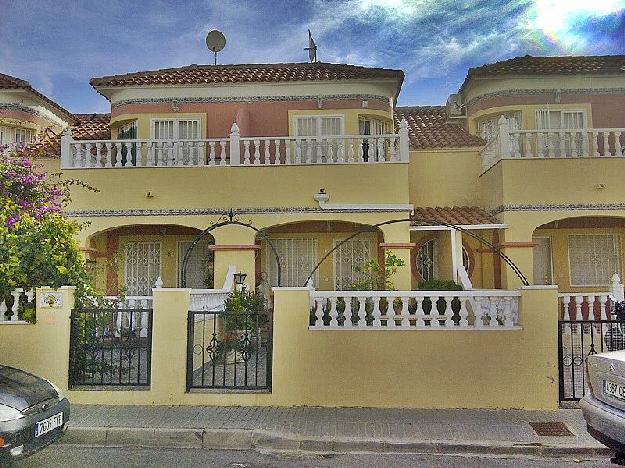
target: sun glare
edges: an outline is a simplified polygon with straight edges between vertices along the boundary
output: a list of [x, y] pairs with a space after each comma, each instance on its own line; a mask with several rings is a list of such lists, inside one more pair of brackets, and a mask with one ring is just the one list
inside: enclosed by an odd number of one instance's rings
[[529, 19], [529, 28], [543, 33], [550, 42], [556, 43], [565, 48], [574, 49], [582, 44], [584, 40], [577, 26], [588, 18], [603, 16], [617, 12], [625, 8], [625, 0], [536, 0]]

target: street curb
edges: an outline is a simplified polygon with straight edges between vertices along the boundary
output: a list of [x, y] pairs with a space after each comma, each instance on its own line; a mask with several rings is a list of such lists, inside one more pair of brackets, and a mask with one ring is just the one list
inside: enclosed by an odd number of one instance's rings
[[613, 452], [605, 447], [502, 442], [498, 441], [471, 441], [463, 442], [444, 440], [431, 440], [413, 441], [337, 438], [303, 438], [293, 434], [286, 434], [269, 431], [245, 429], [164, 428], [116, 427], [70, 427], [59, 444], [104, 447], [191, 448], [213, 450], [247, 450], [252, 449], [285, 451], [292, 450], [327, 453], [358, 453], [367, 452], [384, 453], [477, 454], [500, 455], [524, 455], [550, 457], [563, 457], [582, 456], [587, 457], [610, 456]]

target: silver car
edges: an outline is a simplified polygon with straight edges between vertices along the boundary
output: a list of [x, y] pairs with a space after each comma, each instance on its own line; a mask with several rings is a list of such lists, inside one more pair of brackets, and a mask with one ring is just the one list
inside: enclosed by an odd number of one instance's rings
[[586, 377], [587, 391], [580, 404], [587, 426], [588, 432], [596, 439], [617, 452], [613, 462], [625, 466], [625, 351], [615, 351], [587, 356], [586, 365]]
[[39, 450], [60, 438], [66, 430], [70, 414], [70, 405], [60, 389], [50, 382], [44, 379], [23, 371], [11, 367], [0, 365], [0, 467], [6, 466], [13, 460], [27, 456]]

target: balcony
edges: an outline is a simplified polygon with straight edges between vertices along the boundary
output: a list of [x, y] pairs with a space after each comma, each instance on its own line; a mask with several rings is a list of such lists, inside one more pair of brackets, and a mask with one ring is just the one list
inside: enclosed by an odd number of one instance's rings
[[273, 136], [269, 137], [241, 137], [236, 122], [232, 127], [230, 135], [226, 138], [171, 140], [141, 139], [107, 140], [73, 140], [70, 130], [65, 132], [61, 140], [61, 169], [102, 169], [111, 168], [234, 166], [315, 165], [392, 163], [408, 161], [408, 130], [406, 121], [401, 121], [399, 134], [367, 135], [345, 135], [314, 137]]
[[481, 150], [482, 171], [485, 172], [502, 159], [546, 159], [569, 158], [606, 158], [625, 157], [625, 128], [607, 128], [540, 130], [510, 130], [507, 120], [502, 116], [499, 121], [497, 135]]

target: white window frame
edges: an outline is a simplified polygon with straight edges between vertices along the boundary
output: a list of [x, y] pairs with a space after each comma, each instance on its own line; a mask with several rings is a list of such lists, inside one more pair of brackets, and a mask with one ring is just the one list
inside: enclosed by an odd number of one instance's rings
[[617, 266], [617, 273], [621, 276], [621, 264], [622, 260], [621, 243], [620, 235], [616, 234], [606, 234], [582, 233], [580, 234], [569, 234], [567, 237], [567, 258], [569, 274], [569, 285], [572, 287], [604, 287], [610, 285], [610, 279], [608, 279], [606, 283], [594, 284], [581, 284], [573, 283], [571, 264], [571, 259], [570, 238], [575, 237], [588, 236], [586, 237], [602, 236], [611, 237], [616, 248]]
[[561, 128], [552, 128], [549, 123], [549, 128], [538, 128], [539, 116], [539, 112], [559, 112], [561, 115], [560, 120], [562, 123], [562, 115], [567, 113], [570, 114], [582, 114], [582, 129], [588, 128], [587, 113], [585, 109], [570, 109], [554, 108], [547, 106], [542, 108], [536, 109], [535, 114], [535, 130], [568, 130]]
[[319, 114], [320, 115], [314, 114], [316, 115], [294, 115], [293, 118], [294, 137], [300, 137], [299, 132], [300, 119], [316, 119], [316, 135], [312, 136], [300, 136], [303, 138], [322, 137], [328, 135], [322, 135], [321, 130], [321, 123], [323, 118], [340, 118], [340, 131], [338, 135], [344, 135], [345, 131], [344, 128], [344, 124], [345, 116], [342, 114], [331, 115]]
[[[388, 130], [389, 124], [386, 120], [380, 117], [368, 116], [360, 116], [358, 120], [359, 126], [359, 135], [364, 136], [375, 136], [388, 134]], [[369, 124], [369, 133], [363, 133], [363, 126], [368, 122]], [[380, 132], [376, 132], [377, 129]]]
[[[155, 128], [156, 122], [160, 122], [169, 121], [174, 122], [173, 133], [173, 138], [170, 140], [193, 140], [202, 138], [202, 132], [201, 119], [197, 118], [152, 118], [150, 121], [150, 138], [154, 140], [156, 139], [155, 134], [156, 133]], [[180, 138], [180, 122], [196, 122], [198, 129], [198, 133], [196, 138]], [[165, 141], [170, 139], [158, 139]]]
[[[34, 129], [25, 127], [17, 127], [4, 125], [0, 125], [0, 144], [5, 145], [18, 144], [18, 143], [26, 145], [32, 143], [36, 141], [36, 132]], [[25, 138], [24, 137], [24, 141], [18, 141], [18, 133], [23, 133]]]

